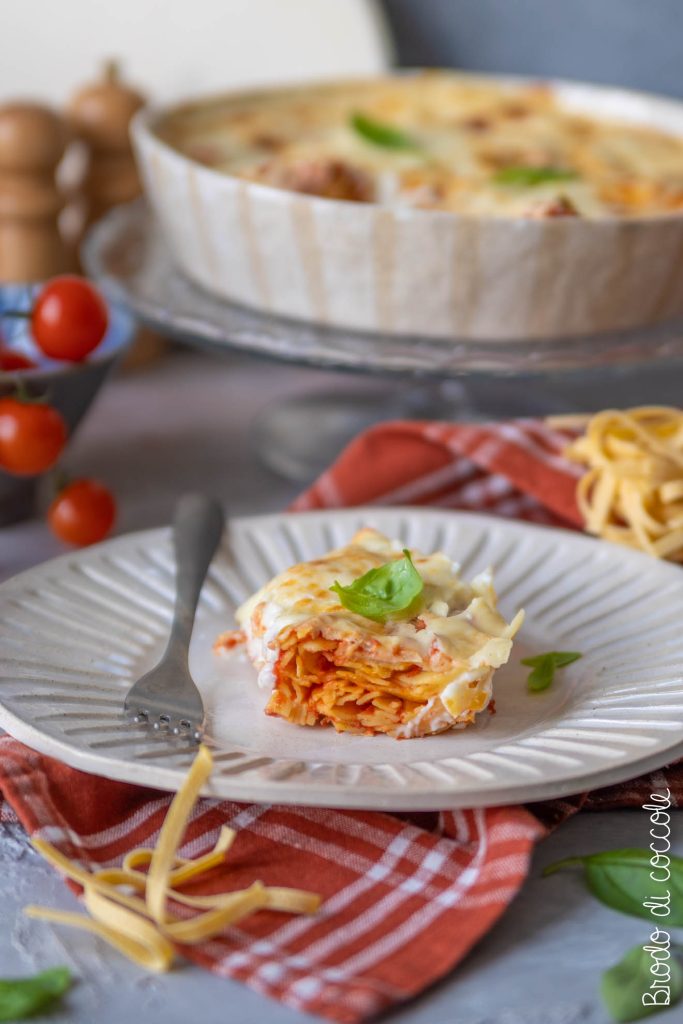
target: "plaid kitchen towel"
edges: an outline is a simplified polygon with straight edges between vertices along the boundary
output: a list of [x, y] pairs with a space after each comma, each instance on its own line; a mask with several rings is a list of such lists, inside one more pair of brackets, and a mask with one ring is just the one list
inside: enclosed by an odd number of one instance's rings
[[[180, 855], [197, 856], [213, 847], [221, 825], [228, 824], [240, 832], [224, 866], [199, 884], [198, 892], [243, 887], [257, 877], [271, 885], [304, 885], [324, 896], [323, 908], [315, 917], [291, 917], [264, 910], [205, 945], [182, 950], [192, 960], [216, 973], [235, 978], [295, 1009], [354, 1024], [415, 995], [452, 969], [503, 913], [525, 879], [534, 842], [577, 810], [639, 805], [652, 792], [668, 786], [675, 804], [683, 801], [683, 770], [677, 766], [625, 785], [531, 807], [505, 807], [415, 815], [243, 804], [202, 800], [196, 808]], [[574, 499], [578, 470], [561, 458], [567, 437], [532, 419], [485, 426], [406, 422], [383, 425], [361, 435], [294, 506], [299, 509], [365, 504], [420, 504], [467, 509], [574, 527], [581, 525]], [[77, 772], [6, 737], [0, 740], [0, 794], [5, 795], [4, 821], [16, 816], [29, 834], [40, 835], [92, 869], [119, 863], [131, 847], [154, 844], [169, 803], [169, 795]]]

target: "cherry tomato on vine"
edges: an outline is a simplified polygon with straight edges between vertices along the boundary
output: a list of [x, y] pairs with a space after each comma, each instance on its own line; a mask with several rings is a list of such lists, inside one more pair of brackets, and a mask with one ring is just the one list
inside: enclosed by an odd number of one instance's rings
[[76, 546], [86, 546], [102, 540], [111, 532], [116, 516], [116, 505], [114, 497], [106, 487], [97, 481], [86, 479], [78, 479], [68, 484], [57, 496], [48, 509], [48, 523], [53, 533], [61, 540]]
[[5, 345], [0, 342], [0, 372], [22, 370], [35, 368], [37, 364], [24, 354]]
[[67, 439], [67, 426], [60, 412], [46, 403], [4, 396], [0, 401], [0, 468], [14, 475], [37, 475], [49, 469], [55, 464], [63, 450]]
[[39, 348], [49, 357], [58, 360], [78, 362], [84, 359], [102, 340], [106, 332], [108, 321], [107, 305], [98, 291], [86, 279], [73, 275], [63, 275], [50, 280], [37, 296], [31, 318], [32, 334]]

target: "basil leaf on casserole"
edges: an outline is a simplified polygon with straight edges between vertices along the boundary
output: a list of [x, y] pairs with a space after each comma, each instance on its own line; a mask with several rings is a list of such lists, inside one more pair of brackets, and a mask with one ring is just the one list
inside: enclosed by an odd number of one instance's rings
[[578, 179], [578, 174], [571, 169], [554, 167], [508, 166], [498, 171], [494, 176], [494, 182], [500, 185], [522, 187], [534, 187], [548, 183], [572, 181]]
[[422, 578], [415, 568], [408, 549], [403, 549], [403, 558], [388, 562], [378, 568], [372, 569], [346, 587], [336, 581], [330, 589], [337, 594], [342, 605], [349, 610], [375, 621], [382, 622], [397, 615], [416, 614], [419, 609], [424, 586]]
[[390, 124], [376, 120], [357, 111], [350, 117], [350, 125], [355, 132], [367, 142], [386, 149], [409, 151], [419, 151], [420, 147], [415, 138], [408, 133]]

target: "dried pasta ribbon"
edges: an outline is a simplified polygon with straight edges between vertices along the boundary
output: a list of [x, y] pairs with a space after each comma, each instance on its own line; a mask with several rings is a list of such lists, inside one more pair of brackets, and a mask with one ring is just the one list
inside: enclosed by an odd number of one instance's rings
[[[163, 972], [171, 968], [175, 954], [175, 944], [193, 945], [214, 937], [226, 928], [259, 909], [268, 909], [292, 913], [314, 914], [320, 904], [320, 896], [310, 892], [282, 887], [267, 887], [257, 880], [244, 890], [201, 896], [182, 893], [176, 888], [221, 864], [237, 833], [227, 826], [222, 828], [215, 846], [209, 853], [194, 859], [178, 857], [177, 851], [196, 800], [212, 769], [212, 758], [207, 748], [202, 745], [184, 782], [171, 804], [154, 849], [138, 848], [125, 855], [122, 868], [104, 868], [93, 873], [71, 860], [48, 842], [39, 838], [32, 840], [33, 846], [52, 866], [83, 887], [85, 904], [90, 916], [31, 905], [24, 909], [28, 916], [80, 928], [100, 937], [133, 961], [151, 971]], [[177, 915], [169, 907], [169, 902], [204, 912], [189, 917]]]
[[164, 922], [169, 876], [175, 864], [176, 853], [184, 832], [192, 809], [203, 786], [211, 774], [213, 759], [207, 747], [202, 743], [183, 785], [173, 798], [164, 822], [149, 865], [146, 890], [146, 903], [152, 917], [159, 923]]
[[172, 965], [175, 953], [172, 945], [152, 926], [153, 938], [149, 935], [149, 941], [145, 942], [143, 934], [145, 922], [141, 918], [136, 921], [136, 937], [132, 938], [116, 928], [104, 924], [79, 913], [61, 911], [46, 907], [30, 905], [24, 908], [24, 913], [30, 917], [78, 928], [98, 936], [129, 959], [148, 970], [162, 973], [168, 971]]
[[656, 557], [683, 562], [683, 410], [660, 406], [644, 406], [626, 410], [606, 410], [591, 417], [551, 417], [549, 423], [556, 428], [584, 427], [584, 433], [567, 448], [566, 457], [586, 465], [587, 471], [577, 485], [577, 501], [587, 530], [595, 535], [642, 550]]
[[223, 863], [225, 855], [231, 846], [236, 836], [236, 832], [227, 826], [223, 826], [213, 850], [209, 853], [194, 860], [185, 860], [177, 859], [180, 866], [171, 871], [169, 875], [169, 886], [173, 888]]

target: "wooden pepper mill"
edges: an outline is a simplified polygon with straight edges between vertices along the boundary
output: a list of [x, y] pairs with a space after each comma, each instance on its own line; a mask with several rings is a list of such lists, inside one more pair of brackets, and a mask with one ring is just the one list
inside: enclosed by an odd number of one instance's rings
[[56, 168], [63, 155], [67, 139], [66, 125], [62, 118], [49, 108], [38, 104], [16, 102], [0, 106], [0, 282], [26, 282], [42, 280], [66, 269], [67, 257], [58, 224], [58, 218], [64, 202], [55, 179]]
[[[80, 235], [112, 207], [137, 198], [142, 191], [129, 136], [129, 128], [132, 117], [146, 102], [146, 97], [122, 81], [116, 62], [110, 61], [105, 65], [101, 79], [84, 87], [74, 95], [68, 107], [67, 114], [72, 131], [85, 150], [85, 170], [80, 178], [76, 192], [80, 211]], [[125, 359], [125, 367], [133, 367], [145, 364], [156, 359], [165, 347], [164, 338], [151, 331], [142, 329], [137, 332], [135, 342]]]
[[67, 114], [73, 132], [87, 147], [87, 167], [80, 189], [85, 204], [84, 223], [85, 228], [99, 218], [112, 206], [135, 199], [142, 192], [129, 138], [129, 125], [134, 113], [144, 105], [145, 97], [122, 82], [115, 62], [107, 62], [100, 80], [81, 89], [72, 99], [68, 107]]

